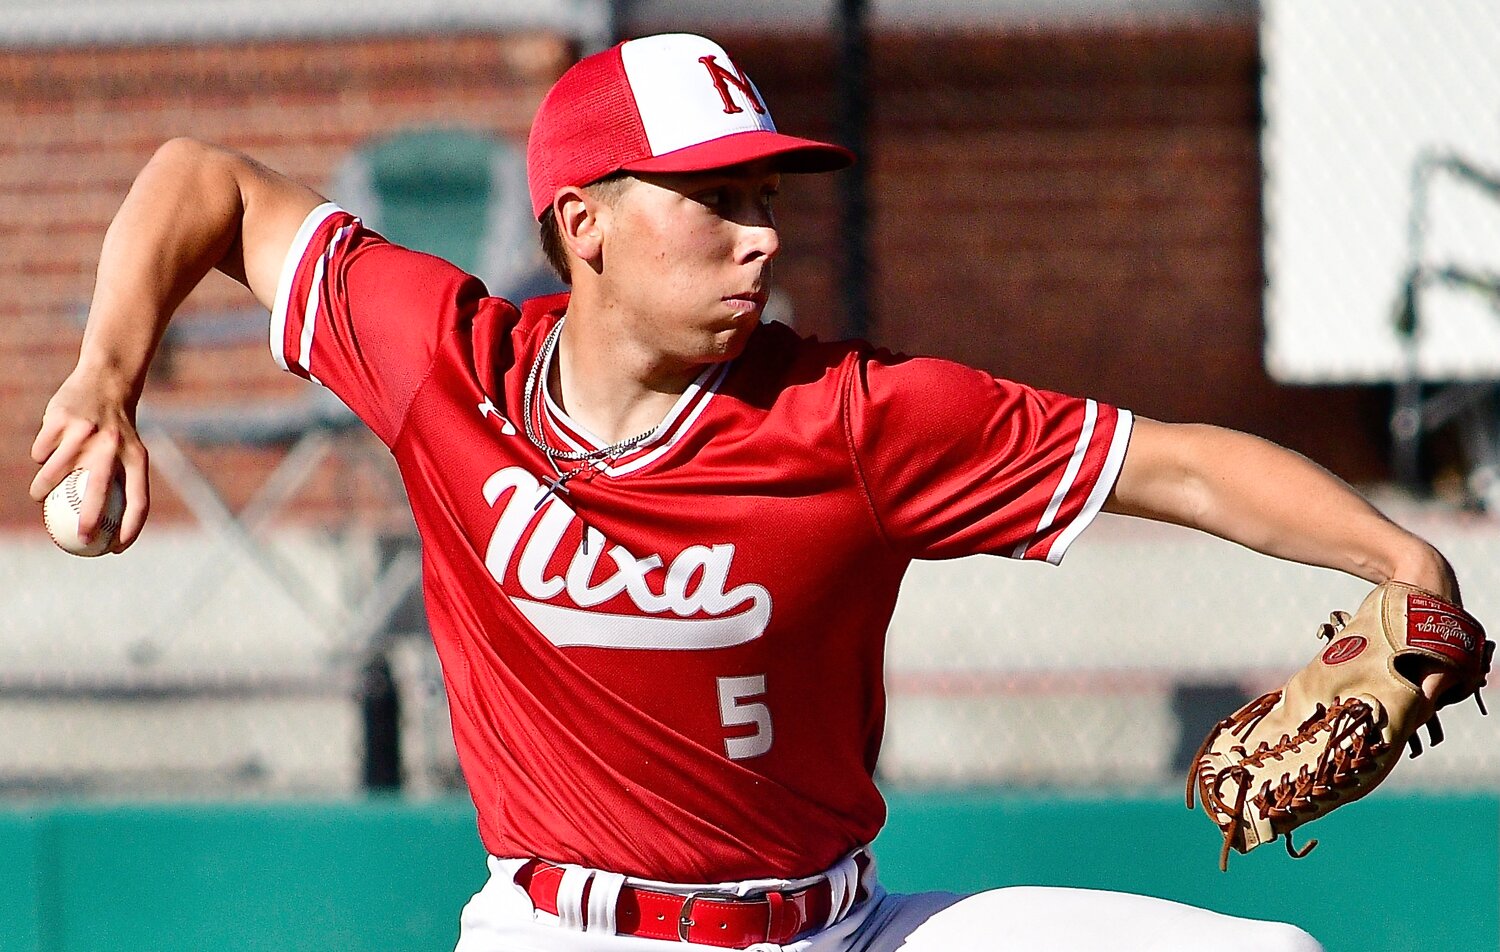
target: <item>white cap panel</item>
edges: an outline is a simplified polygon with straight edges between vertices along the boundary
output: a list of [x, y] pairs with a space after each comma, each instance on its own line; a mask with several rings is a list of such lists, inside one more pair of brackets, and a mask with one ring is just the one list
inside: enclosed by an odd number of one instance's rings
[[757, 131], [776, 131], [759, 93], [719, 45], [690, 34], [667, 34], [630, 41], [622, 45], [620, 54], [653, 155], [662, 154], [734, 133]]

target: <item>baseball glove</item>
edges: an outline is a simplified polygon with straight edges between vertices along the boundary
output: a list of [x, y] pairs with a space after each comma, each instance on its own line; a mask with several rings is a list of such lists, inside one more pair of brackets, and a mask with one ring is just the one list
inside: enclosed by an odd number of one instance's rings
[[[1317, 843], [1312, 839], [1299, 851], [1289, 835], [1296, 828], [1368, 793], [1388, 775], [1406, 744], [1415, 758], [1422, 750], [1416, 732], [1428, 712], [1474, 695], [1482, 713], [1486, 711], [1478, 691], [1484, 684], [1495, 646], [1478, 622], [1464, 610], [1412, 585], [1389, 581], [1376, 587], [1353, 615], [1336, 611], [1317, 634], [1330, 643], [1281, 689], [1265, 694], [1216, 724], [1195, 755], [1187, 780], [1186, 804], [1193, 809], [1195, 790], [1207, 814], [1224, 832], [1219, 868], [1226, 870], [1230, 848], [1244, 853], [1284, 835], [1289, 855], [1301, 858]], [[1425, 659], [1457, 675], [1457, 682], [1431, 705], [1415, 682], [1414, 668]], [[1435, 713], [1426, 722], [1433, 746], [1443, 738]]]

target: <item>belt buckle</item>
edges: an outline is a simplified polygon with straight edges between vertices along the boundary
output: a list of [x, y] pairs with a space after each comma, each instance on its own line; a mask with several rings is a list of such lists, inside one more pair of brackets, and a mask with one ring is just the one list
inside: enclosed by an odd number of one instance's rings
[[684, 899], [678, 923], [677, 936], [680, 941], [686, 943], [691, 941], [688, 935], [689, 929], [697, 923], [691, 918], [691, 912], [695, 903], [700, 900], [711, 900], [741, 903], [765, 903], [768, 912], [766, 934], [762, 941], [768, 941], [772, 925], [769, 913], [771, 902], [765, 894], [755, 897], [747, 897], [732, 892], [713, 890], [701, 890], [689, 893]]

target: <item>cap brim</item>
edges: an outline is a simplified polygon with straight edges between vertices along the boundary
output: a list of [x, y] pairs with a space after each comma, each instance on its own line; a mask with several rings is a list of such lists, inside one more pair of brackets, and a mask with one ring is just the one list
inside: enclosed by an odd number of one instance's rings
[[621, 166], [624, 171], [666, 173], [707, 171], [769, 159], [775, 160], [777, 170], [792, 173], [814, 173], [835, 171], [849, 167], [856, 161], [855, 154], [844, 148], [833, 144], [759, 130], [735, 133]]

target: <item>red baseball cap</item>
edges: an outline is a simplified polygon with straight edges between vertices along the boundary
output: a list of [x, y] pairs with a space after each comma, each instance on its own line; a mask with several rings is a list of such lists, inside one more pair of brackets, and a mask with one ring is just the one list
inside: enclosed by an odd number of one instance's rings
[[529, 187], [535, 216], [540, 218], [560, 187], [587, 184], [618, 171], [665, 172], [703, 171], [773, 157], [786, 172], [823, 172], [845, 168], [854, 162], [854, 154], [837, 145], [779, 134], [756, 87], [718, 44], [692, 34], [662, 34], [628, 41], [577, 62], [552, 87], [539, 108], [530, 133], [527, 156]]

